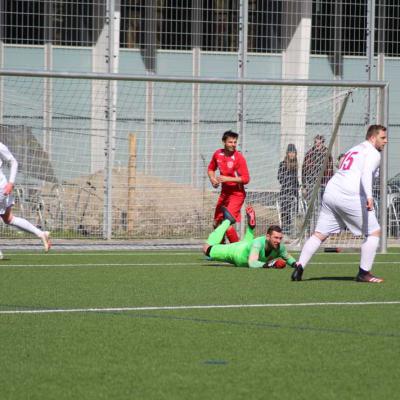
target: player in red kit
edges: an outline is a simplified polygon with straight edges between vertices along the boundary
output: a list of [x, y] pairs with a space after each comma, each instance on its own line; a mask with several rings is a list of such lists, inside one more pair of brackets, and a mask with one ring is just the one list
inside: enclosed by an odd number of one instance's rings
[[[218, 226], [224, 219], [222, 209], [225, 206], [239, 223], [241, 219], [240, 211], [246, 196], [244, 185], [249, 184], [250, 178], [245, 157], [240, 152], [236, 150], [238, 138], [238, 134], [229, 130], [225, 132], [222, 137], [224, 148], [215, 151], [208, 166], [208, 176], [213, 187], [218, 188], [221, 184], [221, 192], [217, 202], [214, 218], [214, 227]], [[225, 233], [231, 243], [239, 241], [239, 237], [232, 225]], [[219, 176], [215, 175], [217, 170], [219, 170]]]

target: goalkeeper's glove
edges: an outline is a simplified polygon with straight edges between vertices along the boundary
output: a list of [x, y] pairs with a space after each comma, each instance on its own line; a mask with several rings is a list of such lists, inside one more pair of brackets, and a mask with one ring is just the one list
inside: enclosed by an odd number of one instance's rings
[[280, 258], [278, 258], [273, 260], [272, 260], [264, 264], [263, 268], [270, 268], [281, 269], [286, 267], [286, 261]]

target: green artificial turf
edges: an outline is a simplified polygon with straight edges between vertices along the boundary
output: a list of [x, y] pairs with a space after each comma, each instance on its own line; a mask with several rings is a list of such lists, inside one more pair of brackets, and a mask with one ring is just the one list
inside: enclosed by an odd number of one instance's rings
[[358, 254], [317, 254], [306, 270], [302, 282], [290, 282], [290, 270], [248, 270], [207, 261], [197, 252], [166, 251], [162, 252], [107, 252], [31, 254], [25, 253], [4, 254], [9, 258], [0, 262], [0, 348], [1, 355], [0, 399], [326, 399], [360, 399], [397, 398], [399, 386], [400, 342], [400, 292], [398, 256], [396, 252], [377, 256], [374, 273], [386, 279], [383, 284], [360, 284], [353, 280], [358, 268]]

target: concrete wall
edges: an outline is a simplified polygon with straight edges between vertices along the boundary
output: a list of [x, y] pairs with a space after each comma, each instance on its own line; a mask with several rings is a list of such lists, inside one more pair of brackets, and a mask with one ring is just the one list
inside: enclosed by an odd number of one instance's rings
[[[178, 161], [182, 167], [167, 174], [178, 182], [190, 180], [190, 155], [181, 149], [190, 148], [191, 117], [191, 84], [179, 89], [179, 103], [166, 104], [160, 96], [156, 96], [154, 107], [158, 116], [154, 126], [154, 153], [161, 161], [155, 174], [164, 175], [171, 160]], [[53, 140], [55, 170], [65, 179], [89, 172], [86, 156], [90, 148], [90, 100], [90, 86], [83, 81], [81, 90], [88, 95], [66, 101], [64, 107], [67, 115], [69, 103], [72, 110], [79, 110], [82, 117], [75, 120], [59, 118], [54, 123], [56, 140]], [[246, 148], [257, 149], [257, 155], [246, 153], [250, 168], [254, 173], [250, 189], [277, 188], [276, 172], [280, 157], [280, 132], [276, 124], [280, 118], [272, 112], [261, 124], [255, 108], [249, 108], [247, 125]], [[144, 136], [143, 123], [145, 111], [144, 102], [146, 88], [144, 83], [136, 83], [133, 91], [129, 86], [121, 85], [118, 94], [118, 102], [125, 105], [128, 98], [132, 108], [120, 107], [126, 111], [118, 115], [116, 165], [125, 165], [127, 158], [126, 146], [128, 132], [134, 132], [138, 137], [138, 155], [144, 154]], [[236, 98], [232, 95], [229, 100], [222, 89], [220, 95], [214, 93], [212, 98], [203, 93], [201, 110], [208, 109], [213, 111], [212, 119], [202, 113], [200, 153], [206, 161], [220, 144], [220, 136], [225, 129], [236, 129]], [[400, 160], [397, 154], [400, 138], [400, 117], [396, 111], [400, 101], [400, 59], [387, 59], [385, 65], [385, 77], [390, 83], [389, 178], [400, 171]], [[41, 47], [6, 46], [4, 50], [4, 69], [44, 69], [44, 51]], [[92, 60], [91, 49], [53, 48], [53, 67], [55, 71], [88, 72], [92, 71]], [[210, 77], [233, 77], [237, 75], [237, 54], [221, 53], [201, 53], [200, 75]], [[159, 51], [157, 59], [157, 73], [161, 75], [192, 76], [192, 53]], [[252, 78], [280, 78], [282, 68], [280, 55], [257, 55], [248, 55], [247, 77]], [[353, 121], [353, 116], [362, 113], [365, 97], [355, 93], [347, 109], [344, 120], [350, 126], [342, 129], [339, 152], [343, 150], [364, 135], [363, 128]], [[120, 50], [119, 72], [131, 74], [146, 74], [140, 51]], [[334, 79], [327, 57], [312, 56], [310, 60], [310, 79]], [[366, 79], [365, 66], [366, 58], [344, 58], [344, 79]], [[332, 116], [328, 111], [322, 114], [317, 112], [308, 117], [307, 138], [309, 143], [318, 131], [318, 123], [331, 124]], [[5, 123], [24, 124], [24, 118], [19, 118], [13, 103], [6, 100], [4, 109]], [[40, 140], [42, 133], [41, 120], [36, 120], [33, 130]], [[31, 101], [36, 107], [32, 113], [40, 113], [41, 105], [37, 104], [36, 93], [31, 93]], [[269, 171], [263, 170], [263, 154], [274, 154], [268, 162]], [[269, 88], [262, 88], [259, 95], [267, 97], [276, 96]], [[64, 168], [75, 159], [80, 159], [79, 165], [71, 169]], [[138, 169], [145, 161], [138, 156]], [[64, 101], [61, 95], [55, 97], [54, 101]], [[217, 104], [225, 104], [219, 114]], [[62, 93], [63, 89], [56, 84], [55, 89]], [[276, 100], [278, 110], [280, 100], [278, 96]], [[199, 160], [201, 169], [205, 161]], [[172, 120], [180, 120], [179, 125]], [[29, 92], [26, 100], [29, 102]], [[134, 95], [136, 99], [128, 97]]]

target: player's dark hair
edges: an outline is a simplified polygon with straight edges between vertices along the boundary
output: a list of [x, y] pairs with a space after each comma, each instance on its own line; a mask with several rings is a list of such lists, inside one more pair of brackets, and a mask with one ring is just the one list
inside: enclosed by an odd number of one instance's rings
[[282, 233], [282, 230], [280, 226], [278, 225], [273, 225], [269, 226], [267, 230], [267, 234], [271, 235], [273, 231], [274, 232]]
[[379, 134], [379, 131], [384, 131], [385, 133], [387, 129], [385, 126], [381, 125], [370, 125], [367, 131], [366, 136], [366, 140], [370, 139], [371, 137], [376, 136]]
[[337, 157], [337, 161], [340, 161], [343, 156], [344, 158], [345, 154], [346, 153], [342, 153], [338, 155], [340, 156]]
[[231, 138], [238, 139], [239, 135], [239, 134], [230, 130], [223, 132], [222, 141], [225, 142], [229, 136], [230, 139]]
[[322, 142], [323, 143], [325, 143], [325, 139], [324, 136], [323, 136], [319, 134], [314, 137], [314, 142], [318, 140]]

